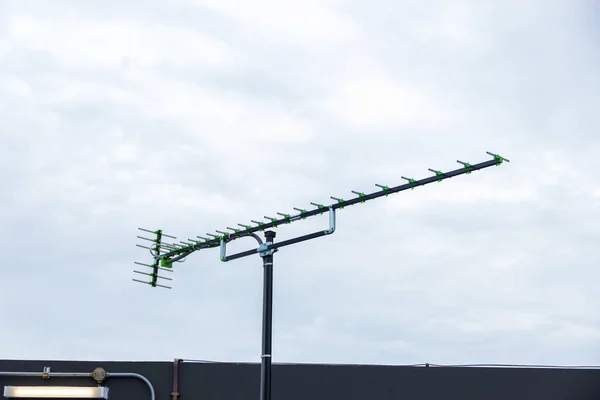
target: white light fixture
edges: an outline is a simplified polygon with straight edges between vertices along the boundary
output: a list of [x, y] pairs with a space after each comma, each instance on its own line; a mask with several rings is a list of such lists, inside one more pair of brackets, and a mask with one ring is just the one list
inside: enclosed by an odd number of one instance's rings
[[78, 399], [108, 399], [108, 387], [85, 387], [47, 386], [4, 386], [4, 398], [50, 398], [67, 399], [71, 398]]

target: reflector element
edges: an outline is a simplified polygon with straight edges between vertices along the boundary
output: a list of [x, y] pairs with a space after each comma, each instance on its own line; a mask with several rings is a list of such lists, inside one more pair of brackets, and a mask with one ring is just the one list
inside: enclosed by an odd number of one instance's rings
[[46, 398], [69, 399], [108, 399], [109, 387], [74, 387], [56, 386], [52, 387], [48, 386], [4, 386], [4, 397], [9, 398]]

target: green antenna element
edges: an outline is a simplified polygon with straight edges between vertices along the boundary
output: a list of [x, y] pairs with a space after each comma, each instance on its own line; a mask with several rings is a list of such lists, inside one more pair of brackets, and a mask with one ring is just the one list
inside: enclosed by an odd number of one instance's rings
[[[364, 193], [360, 192], [359, 192], [352, 190], [351, 192], [359, 196], [359, 198], [362, 198], [366, 196]], [[364, 199], [362, 202], [361, 200], [361, 203], [365, 203]]]
[[[389, 191], [391, 189], [387, 186], [378, 184], [375, 184], [375, 186], [380, 187], [385, 193], [385, 191]], [[385, 194], [386, 198], [388, 195], [389, 194]]]
[[336, 200], [338, 204], [342, 204], [343, 205], [338, 208], [342, 209], [344, 208], [343, 206], [344, 200], [340, 198], [335, 198], [337, 197], [330, 196], [331, 199]]
[[[417, 182], [414, 179], [405, 177], [403, 176], [401, 176], [401, 178], [406, 180], [410, 183], [409, 184], [413, 185]], [[411, 190], [414, 190], [414, 186], [413, 187], [412, 185]]]
[[487, 154], [493, 156], [497, 163], [496, 165], [498, 166], [504, 162], [504, 161], [509, 162], [511, 161], [497, 154], [492, 153], [488, 151]]
[[471, 164], [457, 160], [457, 162], [463, 165], [467, 171], [464, 173], [468, 174], [471, 174], [473, 166]]
[[[273, 254], [283, 247], [334, 234], [336, 227], [336, 211], [346, 207], [372, 200], [419, 186], [422, 186], [493, 166], [497, 166], [509, 160], [497, 154], [487, 152], [493, 159], [476, 164], [472, 164], [457, 160], [462, 168], [444, 173], [440, 171], [428, 169], [436, 175], [418, 180], [402, 176], [408, 183], [393, 187], [376, 184], [381, 190], [371, 193], [352, 191], [358, 197], [347, 200], [331, 196], [335, 203], [328, 205], [311, 202], [316, 208], [312, 210], [293, 208], [300, 214], [294, 215], [277, 212], [280, 219], [264, 216], [271, 222], [251, 221], [258, 226], [237, 225], [246, 229], [227, 228], [234, 233], [216, 231], [222, 235], [207, 234], [210, 238], [198, 236], [203, 242], [187, 239], [191, 242], [181, 242], [184, 244], [165, 243], [164, 238], [176, 239], [176, 237], [167, 235], [160, 230], [155, 231], [137, 228], [154, 236], [149, 238], [137, 236], [141, 239], [152, 243], [148, 246], [136, 244], [136, 246], [149, 250], [153, 259], [153, 264], [134, 263], [152, 269], [148, 272], [134, 271], [135, 273], [150, 276], [150, 281], [132, 279], [135, 281], [155, 287], [171, 288], [158, 283], [158, 279], [173, 280], [169, 278], [159, 276], [159, 271], [173, 272], [173, 263], [185, 261], [190, 254], [200, 250], [220, 247], [220, 259], [225, 262], [248, 256], [257, 254], [262, 258], [264, 278], [261, 374], [260, 386], [261, 400], [270, 400], [271, 386], [272, 305], [273, 295]], [[326, 211], [329, 216], [329, 228], [290, 239], [275, 243], [275, 232], [269, 229], [310, 217], [324, 214]], [[243, 237], [253, 237], [258, 243], [258, 247], [235, 254], [227, 254], [227, 243]], [[264, 231], [265, 242], [257, 235], [259, 231]]]
[[258, 225], [258, 230], [263, 231], [264, 229], [264, 227], [265, 223], [263, 222], [252, 220], [250, 221]]
[[[437, 177], [438, 176], [439, 177], [443, 175], [443, 172], [431, 169], [430, 167], [428, 170], [435, 173]], [[438, 179], [438, 182], [442, 182], [442, 179]]]
[[293, 209], [300, 212], [300, 215], [302, 219], [305, 219], [306, 218], [305, 214], [308, 212], [306, 210], [294, 207], [293, 208]]
[[[277, 222], [278, 222], [277, 218], [267, 217], [269, 216], [264, 216], [264, 218], [270, 220], [273, 225], [270, 227], [276, 228], [278, 226]], [[283, 223], [287, 221], [281, 221]]]
[[284, 217], [284, 219], [288, 222], [286, 223], [291, 223], [291, 215], [278, 212], [277, 213], [277, 214]]
[[310, 204], [316, 207], [317, 207], [317, 209], [322, 211], [323, 213], [326, 209], [326, 207], [324, 205], [312, 202]]

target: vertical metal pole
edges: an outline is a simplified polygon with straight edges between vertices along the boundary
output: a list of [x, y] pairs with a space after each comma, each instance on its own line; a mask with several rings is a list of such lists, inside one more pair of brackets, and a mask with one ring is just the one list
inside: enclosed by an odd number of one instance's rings
[[[271, 369], [272, 347], [272, 308], [273, 286], [273, 254], [263, 256], [264, 279], [263, 286], [263, 313], [262, 336], [261, 376], [260, 389], [260, 400], [271, 400]], [[265, 231], [265, 238], [267, 243], [273, 242], [276, 234], [274, 231]]]

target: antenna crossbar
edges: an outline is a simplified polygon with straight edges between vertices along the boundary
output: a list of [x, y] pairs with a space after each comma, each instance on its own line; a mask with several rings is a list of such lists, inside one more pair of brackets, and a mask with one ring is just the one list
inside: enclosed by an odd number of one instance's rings
[[[237, 224], [244, 229], [235, 229], [234, 233], [217, 231], [221, 235], [207, 234], [213, 238], [180, 247], [155, 257], [162, 259], [171, 259], [176, 262], [182, 254], [186, 256], [198, 250], [217, 247], [221, 246], [223, 241], [228, 242], [254, 233], [314, 216], [321, 215], [331, 209], [335, 210], [339, 209], [403, 191], [454, 177], [500, 164], [508, 160], [496, 154], [488, 152], [494, 159], [475, 164], [471, 164], [456, 160], [464, 167], [448, 172], [443, 172], [430, 169], [436, 175], [418, 180], [405, 178], [408, 183], [393, 187], [376, 184], [382, 190], [367, 194], [361, 192], [351, 191], [359, 196], [347, 200], [331, 197], [337, 201], [330, 205], [324, 205], [316, 203], [310, 203], [318, 208], [311, 210], [304, 210], [293, 207], [301, 213], [294, 215], [278, 213], [285, 216], [279, 219], [268, 217], [269, 222], [252, 221], [258, 226], [252, 226]], [[256, 251], [248, 254], [255, 254]]]

